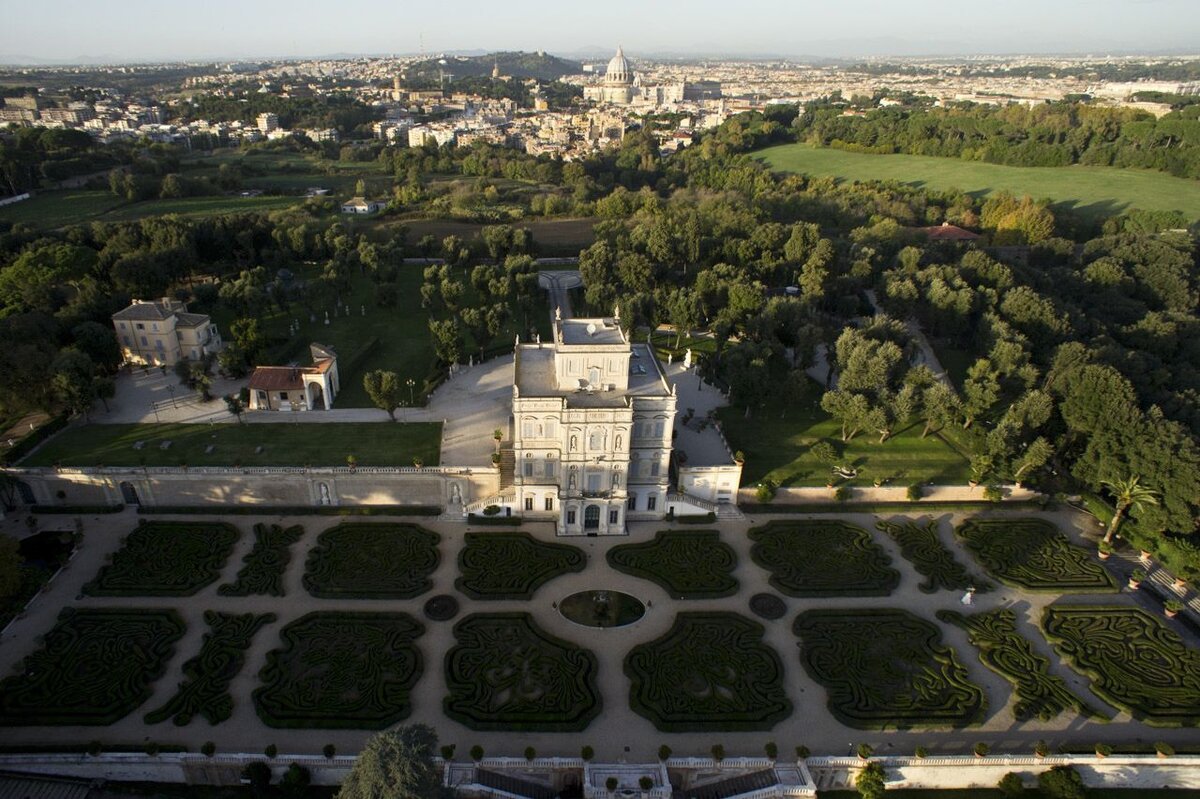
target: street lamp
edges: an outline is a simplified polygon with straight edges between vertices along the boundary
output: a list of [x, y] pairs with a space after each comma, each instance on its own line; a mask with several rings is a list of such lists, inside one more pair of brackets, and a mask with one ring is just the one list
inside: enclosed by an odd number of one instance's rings
[[413, 391], [415, 384], [415, 379], [409, 378], [406, 383], [410, 390], [410, 406], [415, 404], [414, 398]]
[[157, 402], [151, 401], [151, 407], [153, 412], [154, 412], [156, 423], [160, 423], [157, 406]]
[[178, 408], [175, 399], [175, 388], [174, 384], [169, 384], [167, 387], [169, 393], [171, 397], [172, 403], [173, 408]]

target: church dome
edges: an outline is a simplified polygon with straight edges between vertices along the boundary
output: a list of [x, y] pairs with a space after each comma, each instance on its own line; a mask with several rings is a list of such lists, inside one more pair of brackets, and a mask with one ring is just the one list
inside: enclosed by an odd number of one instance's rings
[[633, 81], [633, 75], [630, 66], [623, 53], [622, 48], [618, 46], [616, 53], [607, 66], [605, 74], [605, 83], [610, 84], [632, 85]]

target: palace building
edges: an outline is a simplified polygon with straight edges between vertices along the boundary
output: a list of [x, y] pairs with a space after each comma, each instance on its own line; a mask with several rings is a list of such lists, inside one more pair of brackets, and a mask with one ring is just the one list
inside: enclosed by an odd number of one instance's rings
[[619, 311], [611, 318], [562, 318], [556, 313], [552, 342], [519, 343], [515, 351], [512, 414], [514, 510], [526, 518], [556, 518], [560, 535], [624, 534], [627, 520], [662, 518], [666, 512], [676, 396], [649, 344], [633, 344], [620, 326]]

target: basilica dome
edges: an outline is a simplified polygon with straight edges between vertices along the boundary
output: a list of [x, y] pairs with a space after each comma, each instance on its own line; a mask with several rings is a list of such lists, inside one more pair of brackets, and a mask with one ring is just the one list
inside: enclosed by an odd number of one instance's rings
[[605, 83], [611, 85], [632, 85], [634, 78], [631, 68], [623, 53], [622, 49], [619, 45], [616, 53], [607, 66], [604, 79]]

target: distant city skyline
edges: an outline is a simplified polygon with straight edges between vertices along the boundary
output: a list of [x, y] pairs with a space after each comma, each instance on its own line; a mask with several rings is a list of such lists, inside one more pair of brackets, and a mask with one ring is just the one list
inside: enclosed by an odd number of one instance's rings
[[71, 62], [82, 59], [112, 62], [307, 57], [353, 54], [404, 54], [478, 50], [543, 50], [557, 54], [601, 53], [622, 44], [631, 57], [673, 54], [700, 57], [806, 56], [837, 57], [948, 55], [1162, 53], [1200, 52], [1200, 17], [1195, 0], [1008, 0], [996, 3], [954, 4], [939, 0], [844, 0], [834, 3], [805, 0], [743, 0], [735, 4], [713, 0], [611, 0], [589, 4], [519, 0], [501, 4], [464, 0], [452, 6], [413, 2], [390, 6], [370, 5], [353, 9], [313, 0], [207, 0], [202, 5], [126, 0], [103, 4], [88, 0], [61, 0], [32, 4], [18, 0], [0, 0], [0, 61]]

